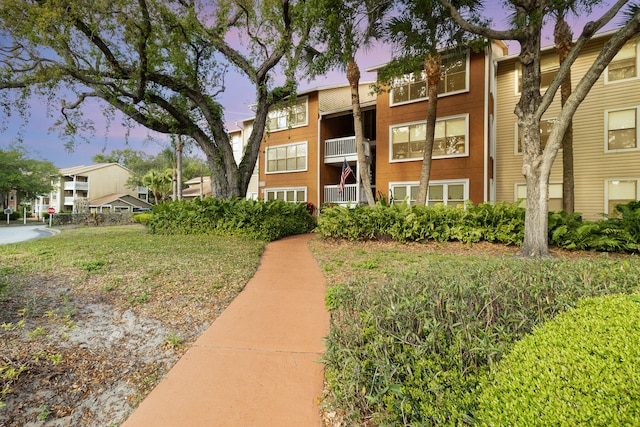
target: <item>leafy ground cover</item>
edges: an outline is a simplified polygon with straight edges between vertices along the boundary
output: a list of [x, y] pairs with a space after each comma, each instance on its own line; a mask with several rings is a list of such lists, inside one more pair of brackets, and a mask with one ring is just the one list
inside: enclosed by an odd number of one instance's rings
[[402, 243], [387, 241], [352, 242], [328, 239], [313, 241], [311, 247], [325, 273], [329, 285], [326, 300], [331, 313], [331, 330], [327, 341], [325, 394], [323, 402], [324, 422], [329, 426], [420, 425], [472, 425], [478, 422], [476, 412], [482, 381], [512, 347], [536, 327], [577, 304], [581, 298], [609, 294], [638, 292], [640, 280], [640, 258], [632, 255], [604, 254], [553, 249], [553, 259], [527, 260], [513, 258], [518, 247], [483, 242], [466, 244], [452, 242]]
[[80, 425], [109, 426], [119, 424], [177, 360], [201, 332], [225, 309], [256, 271], [264, 242], [237, 237], [149, 235], [143, 226], [82, 228], [64, 231], [60, 235], [23, 243], [0, 246], [0, 407], [0, 426], [20, 426], [33, 423], [40, 425]]

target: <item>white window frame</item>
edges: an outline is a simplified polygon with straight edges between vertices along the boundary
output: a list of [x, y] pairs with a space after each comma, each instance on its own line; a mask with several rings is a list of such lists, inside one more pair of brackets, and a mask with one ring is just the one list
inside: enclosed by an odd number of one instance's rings
[[[523, 155], [523, 151], [518, 151], [519, 131], [519, 129], [517, 121], [514, 124], [514, 155], [517, 156], [521, 156]], [[552, 117], [550, 118], [545, 118], [541, 119], [541, 122], [544, 122], [557, 121], [557, 117]], [[560, 148], [560, 151], [562, 151], [562, 148]], [[544, 147], [542, 147], [543, 149], [544, 151]]]
[[[470, 76], [470, 56], [469, 52], [465, 52], [465, 87], [459, 90], [438, 94], [438, 98], [469, 92], [470, 82], [469, 84]], [[389, 99], [390, 107], [399, 106], [422, 101], [428, 100], [428, 87], [426, 88], [427, 94], [423, 97], [416, 98], [405, 101], [397, 102], [393, 102], [393, 84], [389, 94]], [[407, 80], [412, 79], [415, 73], [404, 74], [402, 78], [406, 78]], [[426, 87], [426, 74], [423, 69], [420, 74], [424, 76], [425, 84]], [[443, 59], [454, 56], [454, 54], [450, 55], [443, 55]]]
[[[635, 151], [640, 151], [640, 106], [630, 106], [628, 107], [605, 110], [604, 115], [604, 153], [615, 153]], [[636, 147], [632, 148], [609, 149], [609, 113], [619, 111], [628, 111], [631, 110], [635, 110], [636, 120]]]
[[604, 180], [604, 211], [606, 215], [612, 214], [609, 211], [609, 183], [616, 181], [636, 181], [636, 200], [640, 200], [640, 178], [625, 177], [627, 178], [608, 178]]
[[[609, 67], [608, 65], [604, 72], [605, 81], [604, 79], [605, 85], [612, 84], [616, 84], [635, 80], [640, 79], [640, 38], [635, 39], [636, 43], [636, 76], [628, 78], [609, 81]], [[615, 56], [614, 58], [611, 62], [615, 61]]]
[[[309, 109], [308, 96], [301, 96], [296, 99], [296, 105], [302, 100], [305, 106], [305, 118], [304, 123], [301, 123], [290, 126], [290, 120], [288, 116], [291, 112], [291, 107], [287, 107], [270, 111], [268, 114], [266, 122], [267, 126], [267, 131], [270, 133], [277, 132], [285, 130], [308, 126], [309, 118]], [[269, 128], [269, 120], [275, 117], [285, 117], [285, 125], [274, 128]]]
[[[267, 188], [263, 189], [263, 200], [268, 202], [268, 193], [276, 193], [276, 201], [277, 199], [277, 193], [281, 192], [284, 193], [284, 197], [283, 201], [288, 202], [294, 203], [307, 202], [308, 194], [307, 187], [281, 187], [277, 188]], [[287, 192], [293, 192], [294, 196], [294, 200], [290, 201], [286, 200], [286, 196]], [[304, 191], [304, 200], [297, 200], [297, 196], [300, 191]]]
[[[522, 200], [521, 207], [526, 207], [526, 198], [518, 198], [518, 187], [524, 187], [526, 193], [526, 182], [515, 182], [514, 185], [514, 202], [518, 202], [518, 200]], [[562, 201], [562, 181], [550, 181], [549, 184], [549, 189], [548, 202], [551, 198], [552, 192], [551, 186], [560, 186], [560, 197], [558, 198]], [[554, 199], [558, 199], [556, 196], [552, 198]]]
[[[308, 148], [309, 149], [307, 140], [295, 143], [285, 144], [270, 146], [266, 147], [265, 152], [265, 174], [274, 174], [291, 173], [304, 172], [308, 170], [309, 154]], [[269, 171], [268, 165], [269, 159], [269, 151], [274, 150], [280, 148], [284, 148], [292, 146], [297, 146], [299, 145], [304, 145], [306, 150], [305, 165], [303, 169], [287, 170], [283, 170]]]
[[[521, 66], [520, 62], [516, 62], [514, 66], [515, 68], [515, 78], [514, 95], [521, 95], [520, 82], [520, 77], [522, 72], [521, 70]], [[542, 58], [550, 57], [558, 61], [558, 65], [555, 68], [556, 75], [560, 67], [559, 63], [559, 59], [557, 54], [554, 49], [553, 53], [543, 53], [541, 57]], [[543, 86], [541, 82], [540, 92], [545, 92], [548, 86]], [[543, 73], [541, 69], [541, 78]]]
[[[447, 206], [448, 196], [448, 187], [451, 185], [463, 185], [464, 191], [463, 203], [469, 200], [469, 178], [462, 178], [464, 179], [444, 180], [430, 180], [428, 185], [442, 185], [445, 187], [443, 193], [443, 204]], [[400, 181], [398, 182], [389, 182], [388, 194], [394, 197], [394, 203], [404, 203], [404, 200], [396, 200], [393, 192], [395, 187], [405, 187], [407, 191], [407, 194], [410, 194], [410, 188], [419, 186], [419, 181]], [[429, 202], [429, 194], [427, 194], [427, 199], [426, 206]], [[414, 204], [410, 199], [408, 204]]]
[[[457, 115], [438, 118], [435, 122], [454, 120], [463, 118], [465, 121], [465, 141], [464, 146], [465, 148], [464, 153], [446, 155], [435, 155], [431, 158], [435, 160], [442, 159], [464, 157], [469, 157], [469, 141], [470, 137], [469, 130], [469, 114], [460, 114], [462, 115]], [[426, 127], [426, 121], [418, 121], [414, 122], [398, 124], [389, 126], [389, 162], [393, 163], [413, 161], [422, 161], [423, 157], [422, 156], [416, 157], [397, 159], [393, 159], [393, 129], [402, 127], [420, 125], [424, 124]]]

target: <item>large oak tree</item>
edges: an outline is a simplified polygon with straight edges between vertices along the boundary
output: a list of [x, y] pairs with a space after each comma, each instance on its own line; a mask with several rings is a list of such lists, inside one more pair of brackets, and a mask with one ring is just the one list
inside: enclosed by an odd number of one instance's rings
[[[211, 172], [213, 196], [224, 198], [244, 196], [255, 166], [269, 108], [295, 91], [295, 70], [300, 47], [306, 45], [311, 19], [301, 10], [305, 3], [292, 0], [237, 1], [153, 0], [3, 0], [0, 5], [0, 88], [9, 90], [3, 92], [5, 105], [15, 97], [16, 89], [25, 97], [36, 92], [50, 98], [61, 97], [60, 122], [65, 135], [72, 135], [89, 124], [81, 109], [89, 99], [99, 99], [108, 109], [121, 111], [128, 120], [163, 134], [188, 136], [204, 151]], [[242, 161], [236, 164], [225, 124], [223, 108], [218, 101], [219, 94], [240, 84], [251, 84], [255, 89], [255, 120]], [[227, 83], [224, 72], [230, 65], [239, 71], [247, 80]]]

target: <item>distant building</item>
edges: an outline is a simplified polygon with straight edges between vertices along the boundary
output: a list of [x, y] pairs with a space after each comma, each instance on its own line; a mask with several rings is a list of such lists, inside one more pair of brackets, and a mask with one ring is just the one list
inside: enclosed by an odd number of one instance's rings
[[147, 209], [150, 205], [148, 201], [148, 191], [146, 187], [140, 187], [133, 189], [127, 187], [127, 180], [134, 175], [128, 168], [116, 163], [102, 163], [93, 165], [72, 167], [60, 169], [61, 178], [57, 182], [53, 182], [54, 188], [50, 194], [38, 198], [35, 208], [34, 213], [39, 216], [46, 212], [49, 207], [55, 208], [56, 212], [76, 212], [79, 206], [84, 206], [91, 211], [103, 211], [109, 209], [117, 211], [126, 210], [131, 210], [135, 207]]

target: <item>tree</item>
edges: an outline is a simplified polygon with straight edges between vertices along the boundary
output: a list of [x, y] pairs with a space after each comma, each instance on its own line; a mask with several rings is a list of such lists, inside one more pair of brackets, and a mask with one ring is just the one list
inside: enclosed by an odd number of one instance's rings
[[142, 177], [142, 184], [146, 186], [150, 189], [154, 196], [155, 203], [157, 204], [160, 200], [165, 201], [172, 188], [172, 169], [167, 169], [163, 171], [151, 170]]
[[[526, 181], [527, 191], [524, 242], [519, 253], [524, 257], [541, 257], [549, 255], [548, 242], [548, 196], [551, 167], [561, 146], [563, 137], [570, 124], [576, 110], [609, 63], [628, 40], [640, 33], [640, 6], [634, 5], [627, 10], [627, 22], [605, 43], [603, 48], [563, 105], [544, 148], [541, 147], [540, 128], [541, 117], [549, 107], [572, 65], [586, 44], [598, 30], [613, 19], [628, 1], [622, 0], [618, 1], [598, 19], [585, 25], [546, 91], [542, 94], [540, 90], [541, 84], [540, 62], [541, 34], [544, 21], [554, 10], [554, 2], [539, 0], [524, 2], [511, 1], [507, 3], [514, 11], [512, 28], [504, 31], [495, 30], [485, 26], [475, 25], [465, 20], [459, 10], [446, 0], [438, 0], [448, 8], [456, 22], [467, 31], [492, 39], [517, 41], [521, 48], [519, 55], [522, 74], [520, 99], [515, 109], [523, 147], [523, 166], [522, 171]], [[594, 1], [582, 1], [576, 5], [593, 5]]]
[[316, 41], [323, 45], [325, 51], [314, 50], [312, 74], [323, 74], [331, 68], [337, 68], [345, 72], [350, 86], [356, 144], [356, 151], [360, 173], [360, 178], [369, 206], [375, 206], [375, 199], [372, 189], [370, 175], [370, 160], [365, 156], [364, 136], [359, 89], [361, 73], [355, 58], [357, 51], [361, 48], [366, 47], [375, 39], [380, 36], [381, 20], [385, 16], [385, 12], [391, 5], [391, 1], [323, 0], [319, 0], [314, 4], [321, 22]]
[[[295, 91], [294, 73], [300, 53], [308, 37], [311, 20], [306, 19], [304, 2], [288, 0], [242, 1], [225, 0], [199, 3], [193, 0], [121, 0], [84, 2], [75, 0], [5, 0], [0, 5], [0, 31], [4, 34], [0, 41], [0, 88], [20, 90], [23, 97], [36, 90], [52, 97], [64, 88], [75, 96], [73, 100], [62, 99], [60, 126], [65, 136], [73, 137], [78, 129], [91, 126], [83, 117], [80, 108], [89, 99], [99, 99], [108, 105], [109, 114], [120, 110], [132, 125], [136, 123], [163, 134], [190, 137], [204, 151], [211, 172], [213, 196], [226, 198], [244, 196], [257, 159], [269, 108]], [[225, 72], [230, 63], [249, 79], [256, 89], [256, 112], [253, 129], [242, 161], [237, 166], [225, 126], [222, 107], [216, 97], [226, 89]], [[232, 40], [246, 48], [244, 52], [233, 47]], [[286, 76], [281, 85], [277, 86], [281, 76]]]
[[[455, 64], [464, 51], [469, 48], [468, 37], [450, 17], [448, 10], [435, 0], [398, 0], [398, 14], [389, 21], [388, 41], [396, 47], [395, 57], [380, 73], [382, 80], [388, 82], [410, 71], [419, 75], [424, 73], [426, 84], [426, 94], [428, 101], [426, 116], [426, 132], [419, 188], [415, 204], [426, 205], [432, 162], [432, 155], [435, 137], [439, 85], [441, 84], [442, 73], [447, 73], [451, 64]], [[455, 59], [443, 64], [443, 52]], [[478, 22], [478, 18], [470, 17], [471, 22]]]
[[37, 160], [29, 158], [29, 153], [24, 148], [16, 146], [11, 146], [7, 151], [0, 149], [0, 203], [4, 204], [7, 195], [12, 191], [16, 191], [19, 199], [26, 201], [30, 201], [34, 199], [38, 196], [50, 193], [53, 188], [51, 180], [60, 175], [58, 169], [50, 162]]

